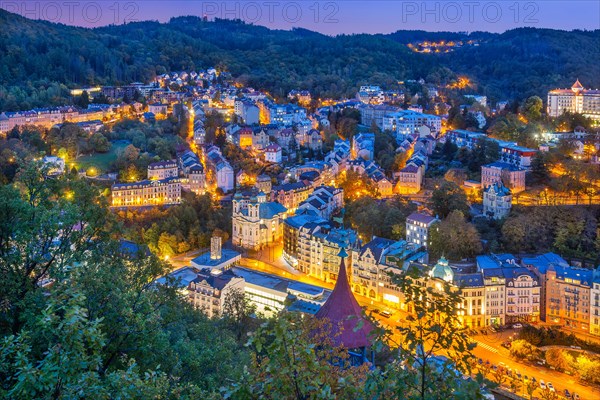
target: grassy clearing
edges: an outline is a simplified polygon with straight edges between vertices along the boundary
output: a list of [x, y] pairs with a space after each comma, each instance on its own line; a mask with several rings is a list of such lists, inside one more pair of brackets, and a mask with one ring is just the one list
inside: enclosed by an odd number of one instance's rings
[[120, 151], [124, 150], [129, 143], [125, 141], [117, 141], [112, 143], [110, 151], [106, 153], [96, 153], [91, 155], [87, 155], [79, 157], [76, 161], [76, 165], [78, 169], [83, 168], [87, 170], [91, 167], [95, 168], [101, 173], [105, 173], [109, 171], [109, 167], [112, 162], [115, 161]]

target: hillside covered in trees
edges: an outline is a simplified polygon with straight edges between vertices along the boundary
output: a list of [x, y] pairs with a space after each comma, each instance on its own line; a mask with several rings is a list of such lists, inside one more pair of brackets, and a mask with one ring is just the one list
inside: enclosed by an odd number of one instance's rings
[[[353, 96], [359, 84], [379, 84], [391, 89], [400, 80], [424, 78], [429, 82], [443, 85], [461, 75], [467, 75], [475, 85], [468, 90], [483, 93], [497, 100], [511, 99], [543, 94], [550, 88], [568, 86], [578, 77], [586, 86], [600, 87], [600, 66], [589, 61], [600, 59], [600, 31], [563, 31], [527, 28], [511, 30], [501, 34], [479, 33], [466, 34], [414, 31], [400, 31], [387, 35], [341, 35], [332, 37], [302, 29], [287, 31], [275, 30], [231, 20], [204, 21], [196, 17], [178, 17], [164, 24], [156, 22], [141, 22], [92, 29], [82, 28], [31, 20], [0, 10], [0, 110], [13, 110], [66, 102], [69, 87], [100, 84], [111, 85], [151, 80], [158, 74], [180, 70], [196, 70], [214, 66], [228, 71], [241, 82], [267, 91], [280, 98], [293, 88], [309, 89], [319, 97]], [[477, 39], [480, 46], [467, 46], [445, 54], [424, 54], [412, 52], [406, 45], [412, 41], [441, 39], [444, 35], [452, 39]]]

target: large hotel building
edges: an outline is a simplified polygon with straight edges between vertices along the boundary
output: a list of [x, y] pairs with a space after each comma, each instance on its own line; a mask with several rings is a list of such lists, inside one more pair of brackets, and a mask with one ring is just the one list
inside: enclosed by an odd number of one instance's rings
[[585, 89], [578, 79], [570, 89], [557, 89], [553, 90], [548, 93], [548, 114], [552, 117], [557, 117], [566, 112], [575, 113], [579, 113], [600, 123], [600, 90]]
[[138, 182], [128, 183], [114, 184], [111, 189], [112, 195], [112, 206], [118, 207], [175, 204], [181, 203], [181, 184], [179, 179], [172, 177], [160, 180], [146, 180]]

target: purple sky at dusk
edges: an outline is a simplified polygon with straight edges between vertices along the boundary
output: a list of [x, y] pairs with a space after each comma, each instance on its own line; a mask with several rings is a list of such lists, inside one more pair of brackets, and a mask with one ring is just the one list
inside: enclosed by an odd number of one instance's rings
[[555, 0], [521, 1], [508, 0], [484, 1], [467, 0], [463, 1], [346, 0], [330, 1], [302, 0], [222, 1], [173, 0], [169, 1], [145, 0], [104, 0], [8, 1], [0, 0], [0, 7], [33, 19], [44, 19], [67, 24], [93, 27], [114, 23], [119, 24], [130, 21], [153, 20], [164, 22], [175, 16], [187, 15], [206, 16], [210, 18], [239, 18], [255, 24], [280, 29], [301, 27], [327, 34], [352, 33], [388, 33], [402, 29], [417, 29], [431, 31], [474, 31], [479, 30], [497, 32], [524, 26], [570, 30], [575, 29], [600, 29], [600, 0], [559, 1]]

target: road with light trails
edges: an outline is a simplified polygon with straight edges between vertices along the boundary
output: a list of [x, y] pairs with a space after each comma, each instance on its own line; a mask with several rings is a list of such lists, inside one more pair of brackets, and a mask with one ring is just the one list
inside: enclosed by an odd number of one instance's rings
[[[501, 343], [516, 335], [518, 331], [512, 330], [484, 335], [478, 335], [471, 337], [476, 341], [478, 345], [473, 352], [476, 357], [482, 359], [485, 363], [488, 359], [492, 365], [497, 365], [502, 362], [513, 371], [518, 370], [522, 376], [535, 377], [538, 382], [542, 380], [547, 383], [552, 382], [558, 395], [564, 396], [565, 389], [568, 389], [571, 394], [575, 392], [579, 395], [581, 400], [595, 400], [600, 398], [600, 388], [593, 386], [588, 386], [582, 385], [578, 379], [572, 376], [533, 363], [529, 363], [520, 362], [510, 357], [509, 350], [501, 346]], [[540, 398], [541, 392], [539, 388], [533, 395]], [[525, 385], [522, 385], [519, 395], [524, 395]], [[504, 386], [510, 386], [506, 382]]]

